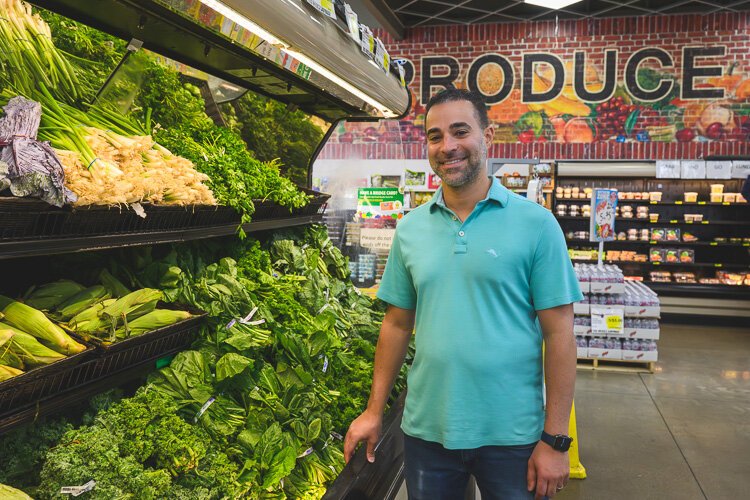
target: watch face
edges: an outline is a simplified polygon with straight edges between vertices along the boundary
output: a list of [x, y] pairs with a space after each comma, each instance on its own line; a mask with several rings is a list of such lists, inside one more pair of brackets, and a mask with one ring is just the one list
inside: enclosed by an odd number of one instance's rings
[[553, 448], [560, 451], [568, 451], [572, 442], [572, 438], [566, 436], [560, 435], [556, 435], [554, 444]]

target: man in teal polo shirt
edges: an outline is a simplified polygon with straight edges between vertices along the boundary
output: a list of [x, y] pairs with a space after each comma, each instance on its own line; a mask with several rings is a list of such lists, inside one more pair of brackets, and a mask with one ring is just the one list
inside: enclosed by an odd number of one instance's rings
[[[376, 351], [372, 390], [367, 409], [351, 425], [344, 444], [347, 461], [360, 441], [366, 441], [368, 460], [375, 461], [374, 449], [380, 435], [384, 408], [416, 324], [416, 353], [408, 378], [408, 390], [402, 425], [405, 436], [405, 463], [407, 487], [411, 499], [461, 498], [470, 475], [475, 476], [483, 499], [550, 498], [566, 485], [569, 473], [567, 432], [574, 391], [576, 348], [574, 339], [572, 303], [582, 299], [560, 227], [550, 211], [505, 189], [497, 180], [486, 176], [487, 149], [494, 135], [482, 97], [465, 90], [450, 89], [437, 94], [427, 105], [426, 125], [429, 163], [444, 182], [431, 201], [408, 214], [399, 224], [378, 294], [388, 306]], [[543, 397], [543, 374], [546, 374], [546, 412]], [[542, 340], [546, 346], [546, 359], [542, 355]]]

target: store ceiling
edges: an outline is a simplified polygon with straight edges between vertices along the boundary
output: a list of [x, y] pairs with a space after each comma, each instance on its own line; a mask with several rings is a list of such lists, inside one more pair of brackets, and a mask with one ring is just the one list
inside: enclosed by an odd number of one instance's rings
[[628, 0], [624, 1], [604, 0], [583, 0], [559, 10], [553, 10], [528, 4], [519, 0], [358, 0], [377, 19], [382, 27], [398, 38], [403, 37], [404, 28], [434, 25], [514, 22], [531, 20], [566, 19], [582, 19], [606, 17], [626, 17], [646, 15], [694, 13], [706, 14], [718, 12], [737, 12], [750, 10], [750, 0]]

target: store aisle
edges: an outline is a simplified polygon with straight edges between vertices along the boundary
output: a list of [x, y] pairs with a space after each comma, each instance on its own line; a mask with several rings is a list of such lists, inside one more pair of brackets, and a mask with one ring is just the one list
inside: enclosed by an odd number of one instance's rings
[[576, 403], [581, 458], [589, 477], [584, 480], [571, 480], [568, 487], [555, 498], [561, 500], [583, 499], [588, 500], [706, 499], [715, 500], [746, 498], [750, 496], [750, 348], [750, 331], [741, 329], [663, 324], [659, 345], [660, 360], [655, 374], [639, 374], [578, 371]]

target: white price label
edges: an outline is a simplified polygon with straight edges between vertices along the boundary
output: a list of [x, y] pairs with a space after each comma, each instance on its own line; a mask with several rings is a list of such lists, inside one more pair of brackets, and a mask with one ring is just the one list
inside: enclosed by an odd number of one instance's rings
[[307, 0], [308, 3], [324, 14], [331, 18], [335, 19], [336, 17], [333, 0]]
[[624, 310], [621, 308], [592, 307], [591, 312], [592, 334], [614, 334], [621, 335], [623, 332], [624, 314]]
[[376, 44], [375, 59], [378, 64], [383, 69], [388, 72], [390, 65], [390, 57], [383, 43], [380, 39], [375, 39]]
[[345, 4], [345, 12], [350, 36], [356, 41], [359, 42], [360, 40], [360, 32], [357, 14], [353, 10], [349, 4]]
[[375, 56], [375, 39], [370, 28], [365, 25], [360, 24], [360, 31], [361, 35], [360, 42], [361, 50], [366, 54], [374, 58]]

